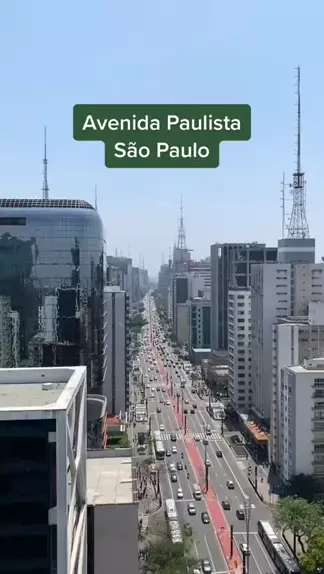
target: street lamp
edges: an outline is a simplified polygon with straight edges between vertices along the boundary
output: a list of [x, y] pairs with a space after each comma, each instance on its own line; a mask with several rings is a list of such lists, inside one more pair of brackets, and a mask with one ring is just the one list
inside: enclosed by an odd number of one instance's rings
[[249, 563], [250, 547], [249, 545], [250, 527], [251, 505], [249, 496], [245, 496], [244, 501], [245, 525], [246, 523], [246, 549], [244, 565], [244, 574], [248, 574], [249, 572]]
[[182, 418], [182, 428], [184, 425], [184, 390], [182, 387], [181, 392], [181, 402]]
[[205, 443], [205, 455], [204, 459], [205, 465], [205, 489], [206, 493], [208, 492], [209, 484], [208, 477], [209, 479], [208, 472], [207, 457], [207, 448], [208, 444]]

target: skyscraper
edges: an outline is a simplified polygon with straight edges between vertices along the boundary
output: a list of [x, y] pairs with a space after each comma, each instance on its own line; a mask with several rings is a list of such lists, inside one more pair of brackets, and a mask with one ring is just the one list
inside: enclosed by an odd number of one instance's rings
[[6, 343], [5, 351], [0, 356], [2, 367], [26, 366], [58, 366], [87, 365], [88, 388], [100, 388], [102, 382], [103, 298], [106, 258], [102, 222], [96, 210], [87, 202], [75, 200], [0, 199], [0, 307], [6, 310], [7, 321], [2, 331], [2, 340]]
[[212, 244], [211, 249], [211, 298], [212, 320], [211, 328], [212, 330], [212, 351], [221, 350], [227, 350], [228, 342], [228, 294], [229, 288], [244, 288], [250, 286], [251, 269], [252, 265], [265, 262], [275, 262], [277, 259], [277, 248], [272, 248], [256, 242], [249, 243], [251, 244], [243, 243]]

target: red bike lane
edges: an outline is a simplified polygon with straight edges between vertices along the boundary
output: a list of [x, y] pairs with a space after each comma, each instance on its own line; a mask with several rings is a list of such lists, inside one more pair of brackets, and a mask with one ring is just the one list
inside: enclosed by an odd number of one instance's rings
[[[208, 492], [205, 496], [205, 502], [214, 527], [215, 534], [220, 544], [231, 574], [237, 574], [242, 571], [243, 566], [241, 557], [234, 542], [233, 546], [233, 554], [230, 559], [231, 544], [230, 539], [230, 530], [213, 488], [210, 484]], [[203, 461], [195, 443], [187, 437], [184, 437], [184, 442], [186, 446], [187, 452], [198, 483], [203, 491], [205, 487], [205, 469]], [[168, 391], [173, 407], [175, 416], [179, 430], [182, 426], [182, 414], [176, 412], [177, 404], [177, 398], [171, 395], [169, 387]], [[157, 359], [164, 383], [166, 384], [165, 377], [165, 370], [163, 364], [155, 348]], [[168, 386], [170, 381], [167, 380]]]

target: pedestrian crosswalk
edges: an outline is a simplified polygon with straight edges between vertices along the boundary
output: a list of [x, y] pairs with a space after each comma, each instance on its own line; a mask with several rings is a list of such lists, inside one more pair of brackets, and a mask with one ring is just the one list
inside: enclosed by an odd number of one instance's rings
[[[184, 436], [185, 435], [181, 432], [170, 433], [166, 432], [161, 432], [161, 437], [163, 441], [169, 441], [171, 438], [171, 434], [174, 434], [176, 436], [177, 440], [183, 440]], [[186, 438], [193, 439], [198, 436], [201, 441], [206, 437], [205, 433], [196, 433], [188, 432], [185, 436]], [[220, 432], [212, 432], [211, 435], [207, 436], [208, 441], [209, 440], [220, 440], [223, 438]]]

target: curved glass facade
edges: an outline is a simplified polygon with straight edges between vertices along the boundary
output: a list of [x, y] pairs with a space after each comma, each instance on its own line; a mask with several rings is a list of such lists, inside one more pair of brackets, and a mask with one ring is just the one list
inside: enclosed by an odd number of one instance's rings
[[103, 293], [106, 261], [102, 222], [96, 210], [87, 202], [68, 200], [9, 200], [1, 199], [0, 204], [0, 367], [31, 366], [59, 366], [88, 365], [88, 387], [99, 387], [102, 381]]

